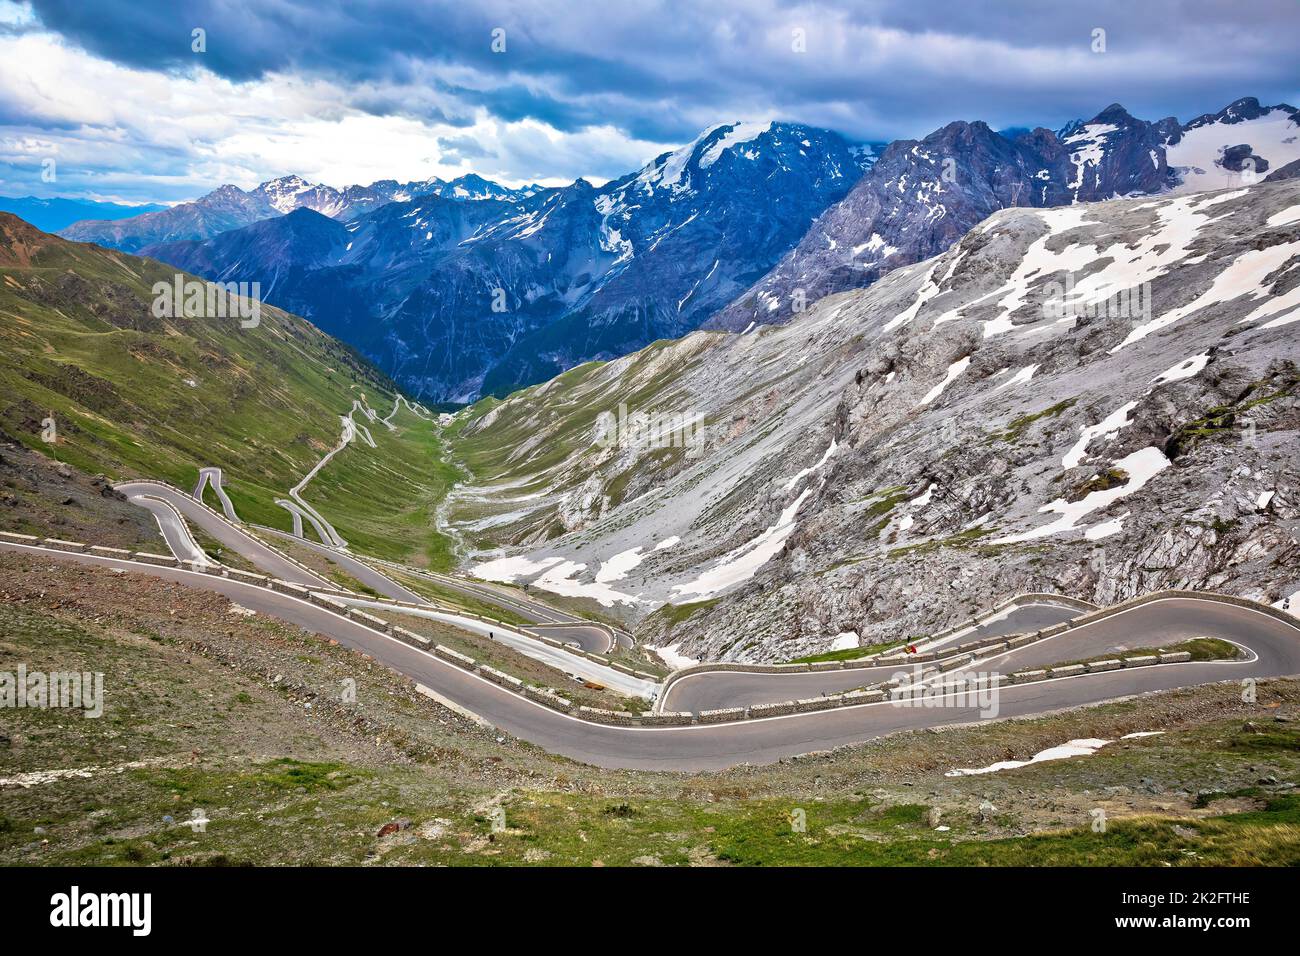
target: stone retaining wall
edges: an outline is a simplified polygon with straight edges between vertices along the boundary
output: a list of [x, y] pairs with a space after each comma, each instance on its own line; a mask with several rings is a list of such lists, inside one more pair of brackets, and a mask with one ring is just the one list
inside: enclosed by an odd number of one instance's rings
[[133, 561], [161, 566], [179, 566], [179, 560], [174, 556], [135, 551], [131, 553], [129, 560]]

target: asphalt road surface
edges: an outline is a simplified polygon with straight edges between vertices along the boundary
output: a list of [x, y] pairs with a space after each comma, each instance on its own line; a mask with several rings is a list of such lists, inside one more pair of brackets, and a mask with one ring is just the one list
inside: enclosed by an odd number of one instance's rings
[[[656, 708], [660, 712], [709, 710], [802, 699], [843, 692], [885, 679], [896, 670], [903, 671], [907, 668], [900, 666], [883, 674], [877, 669], [852, 669], [815, 672], [782, 672], [760, 673], [718, 671], [689, 674], [673, 682]], [[928, 648], [950, 643], [1038, 630], [1079, 616], [1083, 611], [1049, 604], [1026, 604], [934, 644], [918, 641], [918, 645]]]
[[[494, 627], [432, 607], [426, 599], [399, 584], [366, 563], [336, 549], [287, 535], [274, 529], [258, 527], [260, 531], [292, 540], [320, 553], [377, 593], [402, 601], [429, 606], [429, 613], [401, 608], [404, 613], [424, 614], [473, 631], [500, 631], [497, 637], [525, 654], [567, 673], [598, 683], [620, 693], [652, 699], [658, 684], [631, 676], [548, 645], [533, 638], [499, 627]], [[231, 527], [207, 507], [170, 488], [152, 484], [127, 482], [117, 486], [132, 502], [154, 513], [172, 553], [186, 560], [195, 552], [201, 555], [184, 521], [189, 521], [244, 556], [268, 574], [297, 583], [330, 584], [323, 578], [298, 566], [273, 549], [240, 530]], [[591, 643], [594, 649], [605, 650], [609, 645], [608, 635], [597, 627], [562, 628], [580, 643]], [[388, 605], [360, 600], [351, 603], [387, 609]], [[186, 517], [183, 522], [165, 502], [172, 503]]]
[[233, 522], [239, 520], [234, 507], [223, 486], [223, 472], [221, 468], [215, 467], [205, 467], [199, 469], [199, 478], [192, 496], [199, 501], [203, 501], [205, 486], [210, 484], [222, 507], [225, 517]]
[[[350, 598], [338, 598], [350, 605], [406, 614], [442, 622], [489, 637], [545, 664], [563, 673], [597, 683], [624, 695], [653, 699], [659, 688], [658, 682], [625, 674], [562, 649], [552, 647], [504, 626], [480, 621], [433, 607], [421, 608], [394, 608], [381, 602]], [[555, 688], [563, 693], [564, 687]]]
[[141, 494], [130, 498], [133, 503], [148, 510], [154, 515], [164, 539], [172, 553], [182, 560], [210, 563], [209, 558], [192, 536], [184, 520], [161, 498]]
[[978, 626], [958, 632], [937, 642], [922, 642], [927, 649], [978, 639], [1037, 631], [1079, 617], [1084, 611], [1059, 605], [1043, 603], [1026, 603], [999, 614], [982, 619]]
[[358, 581], [382, 595], [397, 600], [423, 604], [428, 603], [425, 598], [396, 582], [370, 565], [334, 548], [325, 546], [275, 529], [259, 526], [258, 531], [282, 538], [319, 553], [335, 564]]
[[545, 625], [533, 625], [528, 629], [562, 642], [574, 644], [589, 652], [604, 654], [612, 650], [611, 634], [598, 626], [577, 626], [549, 627]]
[[[716, 769], [747, 763], [768, 763], [783, 757], [857, 743], [900, 730], [979, 721], [980, 705], [963, 703], [940, 707], [902, 706], [890, 701], [730, 724], [631, 728], [592, 724], [541, 706], [407, 645], [318, 606], [267, 589], [210, 575], [1, 542], [0, 549], [144, 574], [220, 593], [259, 613], [271, 615], [360, 650], [480, 716], [502, 730], [558, 754], [598, 766], [686, 771]], [[1074, 631], [1053, 650], [1071, 656], [1093, 656], [1120, 642], [1146, 647], [1155, 635], [1207, 635], [1232, 640], [1249, 651], [1248, 659], [1142, 667], [1001, 688], [997, 718], [1033, 715], [1143, 693], [1216, 681], [1300, 674], [1300, 628], [1259, 611], [1189, 598], [1171, 598], [1140, 606]], [[1016, 655], [1029, 658], [1030, 647], [1007, 653], [1001, 669], [1010, 669]]]
[[[244, 532], [221, 520], [214, 512], [178, 490], [155, 484], [129, 481], [115, 485], [116, 489], [141, 506], [149, 507], [147, 499], [152, 498], [166, 501], [178, 510], [182, 515], [224, 546], [242, 555], [266, 573], [289, 582], [322, 586], [331, 586], [323, 578], [286, 559], [283, 555]], [[170, 548], [178, 544], [185, 548], [184, 542], [172, 538], [165, 526], [162, 530]], [[173, 550], [177, 555], [185, 552]]]

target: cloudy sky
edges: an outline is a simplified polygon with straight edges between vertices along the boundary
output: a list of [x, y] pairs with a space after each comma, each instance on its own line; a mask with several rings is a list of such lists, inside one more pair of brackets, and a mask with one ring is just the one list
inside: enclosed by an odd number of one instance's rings
[[[841, 0], [835, 3], [788, 0], [447, 0], [0, 0], [0, 195], [65, 195], [139, 202], [187, 200], [228, 181], [246, 187], [287, 172], [336, 186], [385, 179], [449, 178], [471, 170], [510, 184], [561, 184], [581, 175], [597, 182], [625, 173], [720, 121], [774, 118], [828, 127], [865, 141], [920, 136], [954, 119], [984, 119], [994, 126], [1057, 126], [1119, 101], [1137, 116], [1190, 118], [1251, 94], [1268, 103], [1300, 100], [1298, 0], [998, 0]], [[57, 180], [42, 182], [43, 162], [56, 160]], [[205, 30], [206, 51], [194, 52], [193, 30]], [[1105, 52], [1093, 51], [1097, 29], [1105, 30]]]

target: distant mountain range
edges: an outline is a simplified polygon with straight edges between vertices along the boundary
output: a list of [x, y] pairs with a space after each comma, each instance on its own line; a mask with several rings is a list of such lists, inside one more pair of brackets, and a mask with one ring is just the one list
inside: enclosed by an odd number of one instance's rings
[[165, 210], [166, 206], [153, 204], [129, 205], [68, 198], [6, 197], [0, 195], [0, 211], [14, 214], [45, 232], [55, 232], [79, 221], [88, 219], [117, 220], [139, 216], [143, 214]]
[[542, 188], [537, 186], [516, 190], [495, 184], [472, 173], [448, 182], [435, 178], [417, 182], [378, 181], [367, 186], [352, 185], [341, 189], [308, 182], [295, 174], [271, 180], [247, 191], [227, 184], [196, 200], [128, 219], [112, 216], [102, 216], [73, 223], [59, 231], [63, 237], [77, 241], [92, 242], [132, 252], [157, 243], [208, 239], [244, 226], [306, 208], [335, 219], [350, 220], [386, 204], [428, 194], [471, 200], [491, 198], [513, 201], [529, 197]]
[[615, 358], [654, 340], [690, 332], [764, 274], [801, 238], [817, 215], [851, 189], [875, 154], [831, 132], [792, 124], [735, 124], [716, 125], [679, 150], [663, 154], [642, 169], [597, 188], [582, 179], [564, 188], [509, 191], [483, 180], [461, 180], [385, 204], [342, 223], [347, 214], [301, 200], [311, 192], [296, 183], [278, 194], [299, 206], [290, 215], [257, 222], [209, 240], [148, 244], [141, 253], [218, 280], [261, 281], [263, 296], [360, 348], [409, 390], [429, 400], [459, 402], [543, 380], [585, 360]]
[[286, 176], [247, 192], [227, 185], [195, 202], [117, 222], [81, 222], [61, 232], [66, 237], [137, 251], [213, 279], [261, 282], [263, 297], [356, 346], [412, 393], [431, 401], [462, 402], [540, 382], [587, 360], [618, 358], [651, 342], [700, 328], [737, 331], [783, 321], [827, 294], [870, 285], [892, 270], [941, 253], [993, 211], [1012, 206], [1053, 207], [1125, 196], [1195, 191], [1293, 176], [1300, 167], [1300, 129], [1295, 108], [1244, 99], [1184, 124], [1172, 117], [1153, 122], [1132, 117], [1120, 104], [1058, 130], [993, 130], [981, 122], [954, 122], [920, 140], [900, 140], [884, 148], [853, 144], [833, 132], [784, 123], [729, 123], [707, 129], [695, 141], [599, 188], [581, 180], [562, 188], [508, 189], [471, 174], [451, 182], [377, 183], [338, 190]]

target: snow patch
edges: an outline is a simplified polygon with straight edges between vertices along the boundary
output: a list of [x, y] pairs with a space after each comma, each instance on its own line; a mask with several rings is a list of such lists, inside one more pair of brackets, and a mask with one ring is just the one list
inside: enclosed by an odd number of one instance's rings
[[766, 529], [762, 534], [724, 556], [716, 565], [690, 581], [673, 587], [675, 593], [684, 596], [693, 596], [697, 599], [708, 597], [753, 577], [760, 567], [781, 551], [786, 540], [796, 528], [795, 516], [812, 489], [805, 489], [792, 504], [782, 511], [776, 523]]
[[678, 670], [698, 664], [699, 660], [677, 653], [680, 642], [674, 644], [658, 647], [650, 647], [664, 662], [667, 666], [674, 670]]
[[1101, 522], [1085, 530], [1085, 539], [1091, 541], [1099, 540], [1121, 532], [1124, 521], [1130, 516], [1130, 511], [1109, 521]]
[[860, 645], [860, 637], [856, 631], [846, 631], [839, 634], [833, 639], [829, 648], [831, 652], [858, 648]]
[[[957, 769], [944, 773], [949, 777], [987, 774], [1010, 769], [1014, 769], [1038, 763], [1094, 754], [1102, 748], [1115, 741], [1095, 738], [1084, 738], [1069, 741], [1065, 744], [1043, 750], [1024, 761], [1000, 761], [983, 768], [973, 769]], [[1121, 739], [1132, 739], [1163, 734], [1165, 732], [1138, 732], [1125, 735]]]
[[1013, 543], [1041, 538], [1073, 530], [1084, 517], [1140, 490], [1154, 477], [1172, 464], [1158, 448], [1151, 446], [1140, 450], [1115, 462], [1116, 469], [1124, 471], [1129, 477], [1124, 485], [1091, 492], [1079, 501], [1070, 502], [1063, 498], [1055, 500], [1039, 509], [1040, 513], [1053, 512], [1059, 515], [1057, 520], [1026, 532], [1001, 537], [989, 543], [996, 544]]
[[944, 379], [930, 390], [919, 402], [919, 406], [926, 406], [935, 399], [958, 377], [964, 372], [971, 362], [971, 356], [967, 356], [951, 364]]
[[1036, 364], [1022, 368], [1012, 377], [994, 388], [993, 391], [998, 391], [1004, 388], [1025, 384], [1029, 382], [1040, 366]]
[[1084, 457], [1088, 446], [1097, 438], [1104, 435], [1107, 440], [1114, 437], [1121, 429], [1133, 423], [1129, 416], [1136, 407], [1138, 402], [1134, 401], [1126, 404], [1095, 425], [1085, 426], [1078, 441], [1062, 459], [1062, 466], [1067, 470], [1078, 466]]
[[1187, 359], [1157, 376], [1153, 381], [1156, 385], [1192, 378], [1205, 368], [1211, 356], [1206, 352]]
[[595, 576], [595, 580], [599, 585], [625, 579], [630, 571], [639, 566], [644, 561], [643, 549], [639, 546], [619, 553], [602, 562]]
[[786, 482], [782, 489], [787, 493], [793, 490], [801, 480], [817, 471], [837, 452], [838, 448], [836, 440], [832, 439], [830, 446], [817, 462], [813, 465], [801, 470]]
[[738, 145], [749, 142], [766, 132], [770, 131], [773, 125], [772, 120], [764, 123], [753, 122], [736, 124], [730, 130], [704, 151], [699, 160], [698, 165], [701, 169], [707, 168], [717, 161], [724, 151]]

